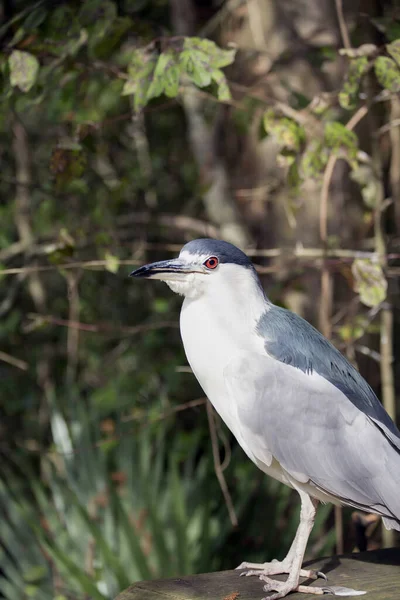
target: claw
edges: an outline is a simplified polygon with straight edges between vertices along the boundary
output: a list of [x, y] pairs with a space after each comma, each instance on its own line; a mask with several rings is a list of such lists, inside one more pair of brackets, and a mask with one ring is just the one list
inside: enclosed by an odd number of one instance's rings
[[321, 571], [311, 570], [303, 570], [303, 568], [300, 572], [300, 576], [315, 580], [319, 579], [323, 579], [326, 581], [328, 580], [327, 576], [322, 572]]

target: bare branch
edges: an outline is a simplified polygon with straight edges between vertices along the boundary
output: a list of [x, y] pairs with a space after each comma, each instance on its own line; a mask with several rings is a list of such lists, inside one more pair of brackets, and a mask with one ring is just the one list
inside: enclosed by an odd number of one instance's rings
[[18, 368], [25, 371], [28, 370], [29, 366], [27, 362], [25, 361], [12, 356], [9, 354], [2, 351], [0, 351], [0, 360]]
[[221, 488], [225, 501], [231, 522], [234, 527], [237, 527], [238, 523], [237, 517], [221, 466], [218, 443], [218, 440], [216, 428], [214, 411], [210, 402], [207, 399], [206, 405], [212, 448], [215, 472]]
[[351, 49], [351, 44], [350, 39], [347, 27], [344, 16], [343, 9], [342, 0], [335, 0], [337, 16], [339, 24], [341, 35], [345, 49]]
[[157, 225], [169, 227], [218, 239], [221, 235], [219, 228], [209, 222], [183, 215], [155, 214], [151, 214], [147, 212], [134, 212], [129, 214], [118, 217], [116, 221], [118, 225], [123, 227], [135, 224]]
[[85, 332], [96, 333], [108, 333], [133, 335], [152, 330], [167, 328], [179, 328], [178, 322], [164, 321], [157, 323], [150, 323], [133, 326], [128, 326], [118, 327], [107, 323], [95, 324], [89, 324], [71, 320], [62, 319], [52, 315], [46, 315], [30, 313], [26, 316], [34, 322], [24, 327], [24, 331], [27, 332], [31, 331], [37, 327], [41, 327], [46, 324], [65, 327]]

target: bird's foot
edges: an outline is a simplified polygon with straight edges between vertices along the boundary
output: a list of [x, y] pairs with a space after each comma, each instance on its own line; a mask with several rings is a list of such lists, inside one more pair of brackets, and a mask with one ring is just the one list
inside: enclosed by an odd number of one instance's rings
[[[292, 566], [290, 563], [284, 560], [282, 561], [273, 560], [272, 562], [259, 564], [258, 563], [243, 562], [236, 568], [245, 570], [239, 576], [257, 576], [262, 579], [261, 575], [268, 576], [282, 574], [287, 574], [291, 572]], [[321, 578], [327, 581], [327, 577], [323, 572], [314, 570], [301, 569], [300, 573], [300, 577], [304, 577], [315, 580]]]
[[289, 593], [297, 591], [297, 592], [318, 595], [330, 594], [343, 597], [364, 595], [366, 592], [340, 586], [325, 586], [321, 587], [307, 586], [298, 584], [293, 585], [289, 580], [283, 582], [271, 579], [264, 575], [259, 575], [260, 579], [266, 582], [263, 589], [267, 592], [273, 592], [262, 599], [263, 600], [277, 600], [286, 597]]

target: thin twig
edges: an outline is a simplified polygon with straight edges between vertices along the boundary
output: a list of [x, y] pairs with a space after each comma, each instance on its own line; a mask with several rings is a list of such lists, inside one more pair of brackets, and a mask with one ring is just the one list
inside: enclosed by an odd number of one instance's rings
[[[386, 410], [394, 421], [396, 417], [395, 396], [393, 365], [393, 318], [392, 307], [385, 302], [382, 306], [380, 328], [380, 369], [382, 402]], [[372, 150], [371, 154], [375, 173], [379, 179], [380, 184], [377, 188], [375, 199], [375, 212], [374, 227], [375, 249], [377, 253], [380, 264], [384, 270], [387, 266], [386, 251], [386, 243], [382, 209], [385, 202], [383, 182], [383, 168], [381, 152], [378, 138], [372, 137]], [[383, 547], [393, 547], [395, 538], [393, 530], [387, 530], [382, 525], [382, 543]], [[376, 129], [375, 124], [378, 118], [374, 113], [370, 113], [370, 129]], [[391, 165], [397, 172], [398, 165]]]
[[[66, 379], [67, 388], [71, 389], [75, 382], [77, 373], [79, 348], [79, 337], [80, 329], [78, 328], [68, 327], [67, 344], [67, 356]], [[78, 286], [80, 277], [82, 273], [81, 271], [75, 272], [66, 271], [65, 275], [68, 289], [69, 315], [69, 322], [78, 322], [80, 313], [80, 302]]]
[[17, 358], [9, 354], [2, 351], [0, 351], [0, 360], [18, 368], [25, 371], [28, 370], [29, 366], [27, 362], [23, 360]]
[[210, 222], [185, 215], [179, 215], [160, 213], [162, 214], [153, 214], [147, 211], [141, 212], [131, 212], [128, 214], [117, 217], [116, 221], [117, 225], [122, 227], [140, 224], [154, 226], [154, 224], [164, 227], [169, 227], [187, 232], [199, 234], [207, 237], [218, 238], [221, 234], [220, 229]]
[[[333, 301], [333, 280], [325, 258], [322, 266], [321, 275], [321, 296], [319, 312], [319, 325], [322, 332], [328, 339], [331, 337], [332, 329], [331, 317]], [[328, 209], [329, 189], [338, 157], [335, 155], [330, 155], [324, 174], [321, 192], [320, 215], [320, 237], [327, 255], [328, 227]], [[335, 516], [335, 522], [337, 553], [342, 554], [344, 549], [343, 536], [343, 520], [342, 509], [336, 506], [334, 510]], [[347, 129], [352, 130], [363, 117], [367, 114], [368, 110], [367, 106], [362, 106], [351, 118], [346, 125]], [[339, 13], [343, 19], [341, 2], [337, 0], [338, 15], [340, 23]], [[347, 29], [342, 30], [342, 36], [347, 35]]]
[[400, 118], [398, 118], [392, 120], [388, 123], [380, 127], [377, 132], [376, 135], [382, 135], [387, 132], [392, 130], [392, 129], [400, 127]]
[[[157, 422], [164, 420], [173, 415], [186, 410], [196, 408], [204, 405], [208, 402], [206, 398], [200, 398], [172, 407], [158, 415], [149, 419], [147, 413], [133, 416], [129, 416], [122, 418], [122, 422], [132, 422], [139, 423], [141, 428], [150, 426]], [[87, 451], [85, 449], [73, 450], [70, 452], [61, 452], [53, 450], [44, 451], [42, 447], [35, 442], [31, 442], [29, 446], [20, 446], [21, 449], [29, 453], [36, 453], [42, 456], [67, 458]], [[90, 445], [91, 449], [99, 448], [112, 442], [118, 442], [126, 436], [131, 436], [137, 430], [131, 428], [117, 435], [111, 435]], [[2, 444], [0, 448], [6, 453], [9, 449]]]
[[216, 429], [214, 411], [210, 402], [207, 401], [206, 405], [212, 448], [215, 472], [221, 488], [225, 501], [231, 522], [234, 527], [237, 527], [238, 521], [231, 497], [227, 485], [221, 466], [218, 443], [218, 438]]
[[266, 42], [264, 34], [264, 30], [263, 26], [261, 10], [259, 3], [259, 0], [246, 0], [249, 26], [252, 35], [255, 48], [262, 50], [264, 50], [266, 46]]
[[142, 177], [144, 181], [144, 197], [146, 204], [149, 209], [155, 209], [158, 205], [158, 201], [153, 172], [153, 163], [151, 158], [148, 138], [146, 130], [146, 123], [143, 114], [135, 115], [133, 109], [133, 102], [132, 105], [132, 117], [130, 126], [127, 128], [133, 141], [134, 146], [136, 150], [137, 160]]
[[47, 324], [65, 327], [76, 330], [93, 333], [115, 333], [133, 335], [147, 331], [165, 328], [179, 328], [179, 323], [167, 321], [143, 324], [134, 326], [120, 326], [120, 327], [105, 323], [99, 324], [91, 324], [59, 318], [52, 315], [45, 315], [34, 313], [30, 313], [26, 316], [34, 321], [34, 326], [29, 325], [24, 328], [29, 331], [38, 326], [42, 326]]
[[[193, 408], [204, 405], [207, 401], [206, 397], [194, 400], [175, 406], [171, 407], [168, 411], [164, 411], [161, 415], [159, 415], [151, 420], [151, 422], [156, 421], [162, 420], [174, 414]], [[128, 416], [122, 418], [122, 422], [126, 422], [138, 420], [138, 416]]]
[[[294, 248], [251, 249], [245, 250], [246, 254], [251, 257], [259, 257], [268, 258], [283, 257], [288, 260], [297, 259], [318, 259], [325, 258], [346, 260], [363, 259], [371, 259], [376, 257], [376, 252], [350, 249], [327, 249], [326, 251], [322, 248], [309, 248], [298, 247]], [[68, 269], [104, 269], [108, 264], [107, 260], [100, 260], [77, 261], [55, 265], [37, 265], [22, 267], [18, 267], [0, 270], [0, 278], [3, 276], [23, 274], [29, 275], [33, 273], [42, 272], [58, 271]], [[178, 252], [182, 249], [182, 244], [144, 244], [142, 249], [153, 250], [162, 250], [166, 252]], [[133, 267], [142, 264], [141, 261], [130, 259], [120, 259], [118, 265]], [[400, 253], [387, 253], [387, 260], [396, 260], [400, 258]]]
[[[392, 127], [390, 130], [391, 152], [390, 171], [390, 177], [391, 197], [394, 204], [396, 225], [398, 235], [400, 231], [400, 129]], [[398, 97], [392, 98], [390, 115], [391, 123], [395, 122], [396, 120], [400, 122], [400, 101]]]
[[343, 12], [342, 0], [335, 0], [336, 10], [338, 20], [342, 39], [343, 40], [343, 44], [346, 49], [351, 49], [351, 44], [349, 35]]
[[[324, 173], [321, 193], [320, 214], [320, 234], [321, 240], [326, 241], [327, 237], [327, 227], [328, 207], [329, 189], [336, 163], [339, 157], [335, 155], [331, 155], [329, 159]], [[353, 130], [356, 126], [368, 112], [368, 107], [363, 104], [350, 119], [346, 125], [347, 130]]]

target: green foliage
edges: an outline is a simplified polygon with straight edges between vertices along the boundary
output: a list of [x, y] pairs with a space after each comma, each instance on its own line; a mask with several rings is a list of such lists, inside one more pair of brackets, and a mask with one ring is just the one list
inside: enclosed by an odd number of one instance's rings
[[[197, 459], [198, 443], [192, 438], [189, 450], [182, 461], [178, 438], [167, 441], [167, 429], [163, 425], [156, 428], [137, 428], [114, 443], [112, 432], [116, 424], [109, 420], [102, 423], [94, 414], [90, 416], [81, 407], [75, 421], [68, 423], [56, 409], [52, 417], [53, 452], [45, 467], [48, 491], [33, 472], [25, 470], [26, 481], [35, 499], [34, 504], [19, 493], [23, 479], [10, 470], [0, 488], [0, 503], [7, 516], [0, 524], [0, 534], [6, 547], [2, 557], [9, 556], [2, 564], [10, 585], [4, 591], [8, 600], [14, 600], [26, 586], [30, 586], [30, 598], [53, 599], [53, 580], [59, 590], [79, 598], [87, 595], [96, 600], [114, 597], [121, 589], [138, 579], [173, 576], [205, 569], [209, 560], [208, 553], [216, 539], [220, 544], [227, 532], [226, 519], [221, 518], [218, 497], [210, 497], [205, 479], [208, 475], [207, 458]], [[22, 544], [27, 544], [27, 552], [22, 552]], [[102, 438], [98, 436], [101, 430], [105, 432]]]
[[354, 290], [359, 293], [361, 302], [367, 306], [372, 307], [376, 306], [385, 300], [387, 292], [387, 281], [382, 270], [382, 268], [378, 263], [371, 260], [357, 259], [352, 263], [352, 272], [354, 279]]
[[271, 135], [280, 146], [280, 151], [277, 157], [278, 164], [288, 168], [287, 176], [289, 185], [293, 191], [297, 191], [301, 181], [301, 176], [299, 170], [298, 157], [304, 145], [306, 137], [304, 127], [292, 119], [286, 117], [282, 117], [275, 111], [271, 109], [264, 112], [263, 122], [265, 131]]
[[324, 141], [326, 145], [331, 151], [339, 156], [345, 157], [352, 166], [356, 166], [356, 160], [358, 148], [358, 138], [355, 132], [350, 130], [340, 123], [336, 121], [326, 123], [324, 131]]
[[119, 263], [119, 258], [109, 252], [105, 252], [105, 262], [106, 260], [105, 268], [110, 272], [114, 274], [118, 272], [120, 264]]
[[372, 209], [376, 209], [378, 201], [383, 195], [382, 182], [375, 172], [370, 161], [365, 163], [359, 164], [351, 173], [351, 179], [357, 183], [360, 189], [363, 200], [367, 208]]
[[152, 75], [156, 66], [158, 58], [155, 52], [135, 50], [132, 55], [128, 70], [129, 78], [125, 83], [122, 92], [123, 95], [134, 95], [134, 105], [135, 111], [140, 111], [147, 103], [148, 99], [147, 94], [152, 81]]
[[359, 314], [361, 315], [356, 315], [353, 319], [349, 320], [342, 325], [338, 329], [338, 333], [341, 339], [347, 344], [352, 344], [363, 336], [366, 332], [371, 333], [376, 333], [373, 326], [365, 315]]
[[267, 110], [263, 119], [265, 130], [273, 136], [282, 148], [298, 153], [301, 149], [306, 137], [304, 128], [292, 119], [285, 117], [279, 117], [274, 110]]
[[391, 58], [383, 56], [379, 56], [375, 62], [375, 73], [378, 80], [382, 87], [392, 92], [396, 93], [400, 91], [400, 71], [398, 66], [396, 62]]
[[154, 71], [152, 80], [147, 93], [147, 101], [164, 93], [168, 97], [175, 97], [178, 93], [179, 86], [180, 72], [176, 54], [173, 50], [169, 49], [159, 55]]
[[13, 50], [9, 57], [10, 79], [11, 86], [18, 87], [23, 92], [27, 92], [32, 88], [36, 81], [39, 69], [39, 63], [36, 57], [31, 54], [30, 53], [18, 50]]
[[400, 39], [397, 39], [391, 43], [386, 46], [386, 49], [388, 53], [394, 59], [398, 66], [400, 66]]
[[178, 95], [180, 85], [185, 82], [185, 78], [198, 87], [207, 87], [214, 81], [217, 85], [217, 95], [219, 100], [226, 101], [231, 98], [226, 78], [221, 69], [234, 61], [235, 50], [221, 50], [213, 41], [186, 37], [188, 38], [172, 38], [170, 42], [166, 41], [164, 43], [167, 47], [158, 56], [153, 44], [143, 49], [134, 51], [128, 69], [129, 79], [125, 82], [122, 95], [134, 95], [134, 109], [139, 112], [150, 100], [163, 94], [171, 98]]
[[339, 103], [344, 109], [349, 110], [356, 108], [358, 100], [358, 97], [361, 81], [368, 68], [369, 62], [366, 56], [361, 56], [350, 60], [350, 62], [344, 84], [339, 94]]
[[302, 177], [305, 179], [315, 179], [320, 175], [327, 163], [329, 157], [329, 153], [326, 147], [319, 141], [313, 140], [308, 145], [302, 156], [300, 166]]

